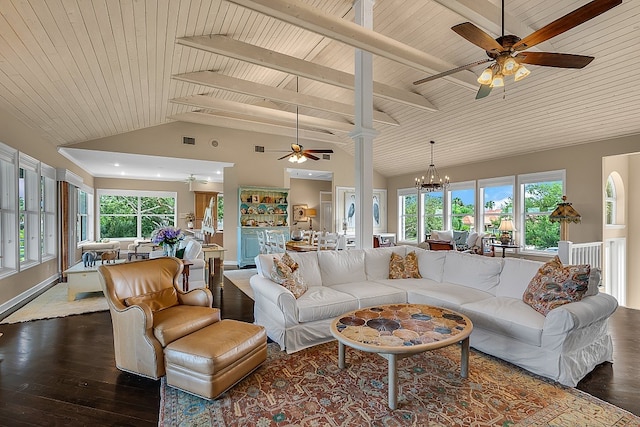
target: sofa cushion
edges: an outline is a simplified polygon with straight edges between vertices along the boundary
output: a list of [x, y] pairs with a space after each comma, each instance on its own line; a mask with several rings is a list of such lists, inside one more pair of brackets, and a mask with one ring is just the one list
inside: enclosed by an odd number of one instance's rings
[[298, 310], [298, 320], [300, 323], [313, 321], [333, 318], [358, 308], [358, 302], [356, 298], [350, 295], [325, 286], [313, 286], [308, 289], [306, 293], [299, 298], [296, 302]]
[[359, 282], [335, 285], [330, 288], [342, 292], [357, 298], [360, 308], [386, 304], [399, 304], [407, 302], [406, 294], [405, 290], [369, 281], [364, 282]]
[[499, 281], [499, 278], [502, 267], [502, 262], [498, 259], [479, 256], [472, 254], [459, 253], [454, 251], [450, 251], [446, 253], [444, 265], [443, 282], [447, 282], [466, 286], [487, 292], [494, 293]]
[[542, 335], [545, 317], [539, 313], [531, 309], [520, 299], [505, 297], [493, 297], [485, 300], [467, 303], [460, 307], [460, 311], [473, 319], [474, 326], [535, 346], [542, 346]]
[[322, 279], [318, 262], [317, 252], [315, 251], [310, 252], [286, 252], [298, 265], [298, 269], [306, 284], [310, 286], [322, 286]]
[[396, 253], [404, 257], [406, 250], [406, 246], [395, 246], [393, 247], [384, 247], [380, 248], [364, 249], [365, 255], [365, 269], [367, 280], [387, 279], [389, 276], [389, 261], [392, 253]]
[[[300, 274], [297, 263], [293, 262], [287, 264], [287, 260], [293, 260], [285, 254], [282, 258], [273, 257], [273, 267], [271, 275], [271, 279], [275, 282], [281, 285], [291, 292], [294, 296], [297, 299], [305, 293], [308, 288]], [[291, 268], [295, 268], [295, 271]]]
[[[463, 304], [478, 301], [483, 301], [492, 298], [492, 294], [479, 290], [460, 285], [444, 282], [442, 283], [430, 281], [419, 283], [415, 286], [406, 288], [407, 296], [407, 301], [410, 303], [433, 305], [457, 310]], [[405, 279], [408, 281], [417, 279]]]
[[178, 299], [176, 289], [172, 286], [161, 290], [129, 297], [124, 300], [125, 305], [130, 306], [134, 305], [145, 304], [154, 312], [158, 311], [178, 305]]
[[497, 288], [495, 292], [496, 296], [504, 296], [518, 299], [520, 300], [530, 281], [536, 274], [538, 270], [543, 264], [542, 262], [509, 257], [504, 259], [504, 263]]
[[185, 305], [177, 305], [153, 314], [153, 333], [163, 347], [176, 340], [192, 333], [216, 322], [220, 321], [220, 310], [209, 307]]
[[414, 250], [418, 256], [418, 262], [420, 274], [423, 278], [427, 278], [442, 283], [444, 267], [444, 263], [447, 251], [434, 251], [419, 249]]
[[590, 272], [590, 265], [575, 265], [563, 266], [558, 256], [555, 256], [554, 259], [542, 265], [526, 289], [523, 296], [523, 301], [529, 305], [535, 310], [544, 315], [556, 307], [572, 302], [581, 301], [588, 288], [588, 284]]
[[601, 281], [601, 269], [596, 267], [592, 267], [590, 273], [589, 277], [588, 288], [584, 296], [584, 297], [597, 295], [599, 292], [599, 288]]
[[334, 251], [330, 250], [318, 251], [318, 263], [319, 263], [323, 286], [330, 286], [338, 284], [365, 281], [367, 280], [365, 270], [365, 254], [363, 250], [352, 249], [354, 250]]

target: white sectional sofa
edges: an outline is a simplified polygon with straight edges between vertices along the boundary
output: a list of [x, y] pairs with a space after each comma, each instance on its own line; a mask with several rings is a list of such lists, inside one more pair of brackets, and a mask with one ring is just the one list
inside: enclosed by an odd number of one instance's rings
[[[257, 273], [250, 280], [255, 300], [254, 312], [255, 323], [265, 327], [269, 337], [290, 353], [333, 339], [328, 328], [335, 317], [358, 308], [394, 303], [417, 303], [447, 307], [467, 315], [475, 325], [470, 340], [471, 347], [572, 387], [598, 364], [612, 360], [612, 344], [606, 321], [618, 307], [615, 298], [597, 291], [597, 283], [591, 283], [584, 299], [551, 310], [546, 317], [522, 302], [522, 294], [542, 263], [516, 258], [493, 258], [450, 251], [430, 251], [408, 246], [397, 246], [390, 248], [338, 251], [325, 251], [289, 254], [299, 265], [300, 273], [310, 288], [297, 300], [289, 290], [270, 279], [274, 254], [256, 256]], [[392, 250], [402, 256], [414, 250], [418, 257], [421, 279], [389, 279], [389, 262]]]

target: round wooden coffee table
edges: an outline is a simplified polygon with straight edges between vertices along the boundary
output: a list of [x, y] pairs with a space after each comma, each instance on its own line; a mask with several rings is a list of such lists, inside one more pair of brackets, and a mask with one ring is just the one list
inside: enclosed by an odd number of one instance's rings
[[340, 316], [332, 322], [331, 333], [339, 342], [339, 368], [345, 368], [345, 345], [362, 351], [376, 353], [388, 360], [389, 388], [388, 392], [389, 408], [397, 409], [397, 391], [398, 387], [397, 370], [397, 360], [430, 350], [461, 342], [461, 378], [468, 378], [469, 338], [473, 328], [471, 320], [464, 315], [448, 309], [433, 306], [416, 304], [391, 304], [359, 309]]

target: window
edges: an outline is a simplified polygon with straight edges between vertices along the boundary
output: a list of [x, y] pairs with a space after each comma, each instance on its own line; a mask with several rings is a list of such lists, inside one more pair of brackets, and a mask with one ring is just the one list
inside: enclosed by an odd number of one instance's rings
[[16, 193], [16, 175], [17, 153], [18, 152], [0, 143], [0, 277], [4, 277], [17, 271], [18, 266], [17, 257], [17, 248], [16, 244], [18, 233], [16, 226], [17, 222]]
[[168, 192], [126, 191], [103, 190], [98, 192], [99, 202], [99, 212], [100, 238], [129, 238], [134, 237], [143, 238], [149, 238], [154, 230], [162, 225], [176, 226], [176, 192]]
[[41, 163], [41, 199], [40, 203], [41, 207], [40, 217], [41, 221], [41, 259], [44, 260], [54, 258], [57, 252], [57, 198], [55, 169]]
[[428, 192], [422, 193], [423, 203], [423, 229], [425, 234], [428, 235], [433, 230], [444, 230], [444, 195], [442, 191], [436, 192]]
[[218, 193], [217, 198], [217, 225], [216, 230], [220, 231], [224, 229], [223, 225], [224, 213], [224, 197], [222, 193]]
[[85, 190], [79, 188], [76, 190], [77, 198], [77, 209], [76, 232], [76, 237], [77, 243], [85, 242], [92, 240], [91, 214], [92, 210], [93, 200], [92, 194]]
[[19, 154], [19, 159], [18, 182], [18, 202], [19, 210], [18, 214], [19, 224], [19, 236], [18, 243], [20, 265], [24, 267], [38, 262], [40, 258], [40, 190], [39, 165], [36, 160], [23, 154]]
[[475, 181], [470, 182], [456, 183], [451, 184], [449, 188], [448, 208], [449, 220], [451, 226], [446, 228], [461, 231], [473, 231], [475, 219]]
[[520, 234], [522, 240], [520, 244], [528, 251], [537, 251], [556, 252], [560, 235], [560, 224], [550, 222], [548, 217], [562, 200], [564, 189], [564, 171], [549, 172], [523, 175], [518, 176], [520, 191], [520, 213], [519, 227], [523, 230]]
[[418, 242], [418, 200], [417, 191], [414, 189], [398, 189], [398, 206], [399, 224], [398, 231], [399, 229], [398, 240], [401, 241]]
[[480, 232], [486, 232], [495, 235], [499, 235], [498, 228], [502, 218], [513, 219], [514, 181], [514, 177], [503, 177], [481, 180], [478, 182], [480, 201], [482, 207], [480, 213], [480, 224], [475, 231]]
[[614, 180], [612, 174], [610, 174], [607, 179], [605, 190], [605, 225], [616, 225], [616, 188]]

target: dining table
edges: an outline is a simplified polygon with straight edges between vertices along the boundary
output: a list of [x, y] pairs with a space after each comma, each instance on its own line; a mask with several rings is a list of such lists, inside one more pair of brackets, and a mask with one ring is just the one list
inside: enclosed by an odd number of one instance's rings
[[286, 241], [286, 248], [289, 250], [299, 252], [309, 252], [318, 250], [318, 246], [311, 244], [307, 241]]

